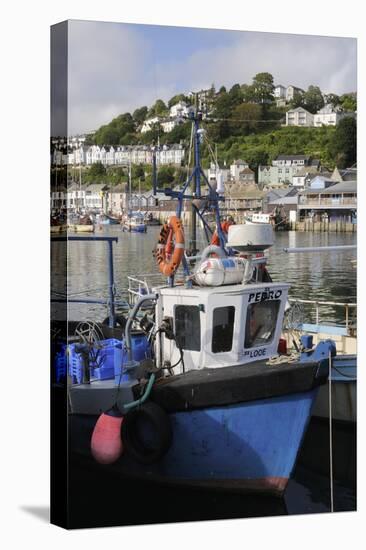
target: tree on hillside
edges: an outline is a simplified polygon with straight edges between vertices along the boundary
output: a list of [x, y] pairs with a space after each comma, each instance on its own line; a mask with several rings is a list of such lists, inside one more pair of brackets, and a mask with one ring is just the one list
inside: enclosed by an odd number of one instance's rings
[[233, 121], [231, 124], [232, 129], [234, 134], [239, 135], [245, 135], [250, 131], [257, 130], [258, 125], [255, 122], [261, 119], [261, 108], [259, 105], [252, 103], [241, 103], [240, 105], [236, 106], [232, 113], [232, 117]]
[[137, 137], [135, 133], [124, 133], [120, 138], [118, 143], [121, 145], [136, 145], [137, 143]]
[[256, 74], [253, 78], [252, 86], [253, 90], [253, 99], [256, 103], [263, 104], [268, 104], [274, 102], [274, 82], [273, 77], [270, 73], [266, 72]]
[[120, 143], [121, 138], [127, 134], [134, 134], [135, 130], [135, 122], [132, 117], [130, 113], [125, 113], [113, 119], [108, 125], [104, 125], [99, 128], [95, 133], [93, 139], [95, 144], [100, 145], [106, 144], [108, 145], [112, 145]]
[[293, 97], [293, 98], [290, 102], [290, 104], [291, 108], [304, 107], [305, 105], [304, 92], [295, 91]]
[[150, 109], [148, 113], [148, 117], [159, 116], [166, 114], [168, 110], [166, 105], [163, 100], [159, 99], [155, 102], [155, 103]]
[[310, 112], [314, 114], [315, 113], [324, 106], [324, 99], [321, 91], [318, 86], [309, 85], [308, 90], [304, 94], [304, 100], [305, 108]]
[[338, 106], [340, 103], [340, 98], [338, 95], [331, 93], [327, 94], [326, 94], [324, 99], [326, 104], [329, 104], [333, 106], [334, 107]]
[[241, 85], [241, 89], [242, 97], [244, 102], [253, 102], [254, 100], [254, 89], [252, 85], [244, 84]]
[[157, 173], [158, 186], [171, 184], [174, 180], [174, 174], [175, 170], [174, 167], [164, 165], [159, 167], [159, 169]]
[[237, 105], [241, 104], [243, 100], [243, 96], [241, 88], [239, 84], [234, 84], [230, 90], [228, 94], [233, 108]]
[[182, 140], [189, 140], [191, 131], [191, 122], [185, 122], [187, 123], [177, 125], [176, 127], [172, 129], [169, 133], [166, 134], [167, 140], [170, 143], [178, 143]]
[[217, 122], [210, 127], [210, 136], [213, 141], [220, 141], [229, 137], [230, 133], [230, 125], [228, 119], [232, 118], [232, 107], [230, 95], [226, 91], [221, 93], [220, 94], [215, 103], [215, 107], [213, 113], [213, 117], [219, 119]]
[[170, 108], [179, 102], [182, 101], [186, 102], [187, 97], [183, 94], [175, 94], [168, 102], [168, 107]]
[[146, 118], [148, 112], [148, 108], [145, 106], [142, 107], [135, 110], [132, 116], [134, 120], [135, 121], [139, 124], [143, 124], [142, 123]]
[[346, 117], [341, 120], [337, 126], [332, 140], [330, 144], [330, 149], [333, 155], [335, 163], [339, 168], [346, 168], [352, 166], [357, 160], [357, 127], [356, 120], [352, 117]]
[[118, 130], [112, 127], [104, 126], [97, 131], [94, 137], [94, 141], [97, 145], [101, 146], [105, 144], [108, 145], [113, 145], [119, 143], [120, 138], [120, 134]]
[[343, 94], [340, 98], [340, 104], [343, 109], [343, 110], [355, 112], [357, 109], [357, 99], [356, 94]]
[[84, 181], [91, 183], [100, 183], [104, 181], [106, 177], [107, 172], [105, 167], [101, 162], [97, 162], [97, 163], [91, 165], [91, 167], [87, 170], [85, 175], [83, 178]]

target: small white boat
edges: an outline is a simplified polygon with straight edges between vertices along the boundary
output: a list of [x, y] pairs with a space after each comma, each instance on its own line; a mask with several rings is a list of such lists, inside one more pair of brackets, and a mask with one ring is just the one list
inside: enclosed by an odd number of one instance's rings
[[123, 231], [131, 232], [146, 233], [147, 229], [147, 225], [144, 219], [144, 216], [140, 213], [134, 213], [134, 214], [128, 217], [124, 220], [122, 222], [122, 227]]

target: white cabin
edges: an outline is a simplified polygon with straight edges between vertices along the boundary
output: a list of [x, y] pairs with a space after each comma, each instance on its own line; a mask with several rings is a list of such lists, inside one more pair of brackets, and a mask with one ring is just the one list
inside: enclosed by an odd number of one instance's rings
[[[185, 370], [231, 366], [269, 358], [276, 355], [281, 332], [289, 285], [285, 284], [270, 283], [242, 284], [214, 287], [197, 287], [187, 288], [183, 286], [157, 288], [159, 295], [156, 308], [156, 319], [158, 327], [165, 319], [173, 329], [174, 335], [183, 352], [184, 366]], [[180, 358], [180, 352], [174, 339], [168, 339], [163, 332], [157, 340], [157, 357], [164, 366], [176, 364]], [[176, 368], [183, 372], [182, 363]]]

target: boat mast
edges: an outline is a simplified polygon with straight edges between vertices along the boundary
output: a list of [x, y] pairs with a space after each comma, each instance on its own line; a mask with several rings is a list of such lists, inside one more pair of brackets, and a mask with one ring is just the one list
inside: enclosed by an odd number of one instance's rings
[[200, 161], [199, 132], [198, 134], [199, 126], [199, 114], [201, 121], [202, 114], [198, 112], [198, 94], [195, 92], [195, 111], [196, 115], [193, 122], [194, 126], [194, 157], [195, 161], [194, 180], [193, 189], [192, 193], [193, 197], [191, 201], [191, 222], [190, 241], [189, 246], [191, 255], [196, 256], [198, 251], [197, 246], [197, 221], [196, 208], [193, 201], [197, 198], [201, 196], [201, 191], [200, 170], [196, 168], [200, 166]]
[[130, 209], [131, 203], [130, 205], [131, 199], [132, 184], [131, 167], [131, 150], [129, 153], [128, 178], [128, 187], [127, 206], [127, 215], [129, 218], [130, 214]]

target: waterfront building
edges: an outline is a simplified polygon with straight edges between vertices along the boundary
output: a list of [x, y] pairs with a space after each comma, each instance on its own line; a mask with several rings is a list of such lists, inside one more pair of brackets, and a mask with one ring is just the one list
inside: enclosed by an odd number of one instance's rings
[[251, 185], [255, 184], [255, 174], [253, 170], [252, 170], [248, 167], [247, 167], [239, 173], [239, 182], [247, 185]]
[[294, 176], [295, 176], [305, 167], [310, 167], [319, 169], [320, 163], [318, 159], [313, 159], [308, 155], [280, 155], [272, 161], [272, 166], [263, 165], [259, 165], [258, 170], [258, 183], [261, 187], [268, 186], [273, 187], [285, 185], [292, 185]]
[[85, 189], [86, 191], [86, 186], [80, 186], [80, 184], [75, 182], [71, 182], [73, 183], [68, 187], [67, 192], [67, 209], [72, 210], [84, 209], [86, 205], [86, 199], [85, 201], [86, 194]]
[[50, 202], [50, 209], [59, 211], [59, 210], [68, 208], [67, 207], [67, 189], [62, 186], [59, 188], [51, 191]]
[[[292, 180], [292, 185], [298, 189], [304, 189], [310, 186], [311, 181], [317, 176], [321, 176], [330, 177], [331, 175], [330, 173], [319, 170], [317, 166], [307, 166], [300, 169], [297, 173], [293, 175]], [[340, 181], [339, 179], [335, 181]]]
[[233, 183], [227, 182], [225, 185], [225, 201], [223, 209], [227, 215], [232, 215], [236, 221], [240, 221], [241, 217], [248, 211], [254, 212], [252, 211], [258, 212], [262, 210], [264, 193], [256, 184], [252, 185], [248, 185], [244, 183]]
[[104, 184], [90, 184], [84, 189], [85, 197], [85, 208], [89, 210], [107, 210], [107, 197], [108, 187]]
[[336, 166], [330, 178], [337, 182], [344, 181], [357, 181], [357, 167], [353, 166], [354, 167], [343, 169], [338, 169]]
[[108, 212], [112, 213], [112, 214], [117, 216], [121, 214], [126, 208], [126, 198], [127, 194], [126, 192], [127, 184], [120, 184], [109, 188], [107, 192], [107, 204]]
[[263, 212], [270, 213], [274, 211], [278, 208], [280, 208], [283, 215], [286, 216], [289, 221], [296, 221], [297, 217], [298, 195], [298, 189], [291, 187], [292, 188], [272, 190], [266, 194], [266, 196], [263, 201]]
[[299, 192], [298, 213], [299, 220], [310, 218], [316, 221], [320, 221], [326, 218], [330, 222], [335, 222], [339, 221], [348, 222], [354, 222], [357, 217], [357, 181], [345, 181], [337, 183], [329, 179], [318, 177], [311, 182], [310, 188], [304, 190]]
[[314, 125], [314, 115], [302, 107], [297, 107], [286, 112], [286, 126], [293, 126], [310, 127]]

